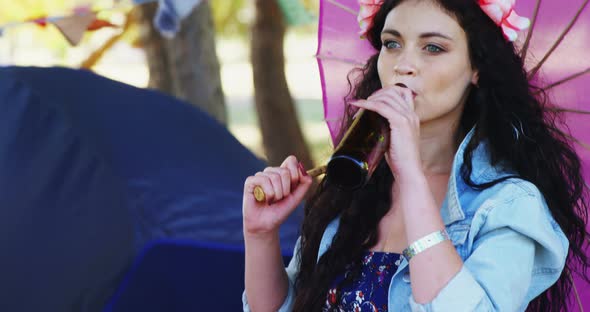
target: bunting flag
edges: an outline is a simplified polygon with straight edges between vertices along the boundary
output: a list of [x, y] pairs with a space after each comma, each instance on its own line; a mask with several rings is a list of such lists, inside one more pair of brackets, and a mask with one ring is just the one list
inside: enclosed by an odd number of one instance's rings
[[[105, 28], [119, 28], [120, 26], [116, 25], [105, 19], [98, 18], [97, 14], [101, 12], [124, 10], [132, 6], [131, 0], [125, 1], [117, 0], [113, 6], [96, 10], [92, 10], [89, 6], [80, 6], [73, 9], [70, 15], [52, 16], [40, 16], [22, 21], [9, 23], [0, 26], [0, 37], [5, 30], [27, 24], [35, 24], [41, 27], [46, 27], [51, 24], [56, 27], [72, 47], [78, 45], [82, 39], [85, 32], [92, 31], [96, 31]], [[148, 0], [144, 2], [154, 2], [158, 0]]]
[[96, 13], [92, 12], [87, 14], [81, 15], [76, 15], [58, 20], [53, 23], [70, 44], [70, 45], [74, 46], [78, 45], [91, 23], [96, 20]]
[[126, 20], [121, 30], [118, 34], [114, 35], [109, 39], [100, 47], [90, 54], [80, 65], [81, 68], [85, 68], [90, 69], [96, 65], [108, 50], [118, 42], [129, 30], [134, 21], [132, 10], [126, 14]]
[[87, 28], [88, 31], [95, 31], [104, 28], [117, 28], [120, 26], [112, 24], [108, 21], [100, 19], [96, 19], [90, 23]]
[[[50, 24], [55, 26], [69, 43], [74, 46], [79, 44], [85, 32], [90, 31], [95, 31], [107, 27], [119, 27], [106, 20], [98, 19], [97, 14], [101, 12], [120, 9], [132, 5], [139, 5], [154, 2], [158, 2], [158, 10], [154, 19], [154, 24], [161, 34], [168, 38], [172, 37], [179, 31], [182, 19], [186, 18], [203, 0], [114, 0], [114, 6], [92, 11], [89, 6], [75, 8], [71, 14], [63, 16], [45, 16], [32, 18], [24, 21], [16, 22], [0, 25], [0, 36], [2, 36], [4, 30], [25, 24], [34, 23], [41, 27], [46, 27]], [[277, 0], [283, 14], [288, 25], [293, 26], [308, 24], [317, 21], [316, 17], [305, 8], [300, 0]]]

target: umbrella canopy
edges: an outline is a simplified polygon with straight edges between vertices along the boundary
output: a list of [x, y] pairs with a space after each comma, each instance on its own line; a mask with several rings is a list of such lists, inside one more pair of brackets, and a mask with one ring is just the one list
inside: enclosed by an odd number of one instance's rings
[[[526, 63], [533, 82], [549, 92], [551, 102], [563, 109], [574, 111], [567, 114], [567, 124], [574, 138], [580, 143], [577, 150], [583, 162], [586, 181], [590, 179], [590, 132], [589, 115], [580, 113], [590, 111], [590, 59], [586, 56], [590, 48], [590, 7], [588, 0], [550, 1], [518, 0], [515, 9], [519, 15], [533, 19], [537, 11], [537, 17], [533, 22], [530, 40], [525, 50], [526, 34], [520, 34], [517, 44], [526, 55]], [[360, 38], [357, 18], [359, 7], [359, 0], [320, 0], [320, 19], [317, 56], [323, 93], [324, 114], [333, 142], [336, 138], [344, 112], [344, 99], [349, 90], [347, 76], [354, 68], [361, 67], [370, 56], [378, 52], [367, 41]], [[584, 284], [580, 278], [574, 277], [582, 304], [590, 310], [590, 285]], [[355, 75], [351, 75], [351, 80], [354, 84]], [[541, 3], [537, 10], [537, 3]]]
[[[0, 259], [0, 311], [100, 311], [139, 252], [150, 242], [160, 239], [175, 239], [237, 247], [243, 246], [241, 206], [244, 179], [266, 165], [237, 141], [223, 126], [195, 107], [155, 91], [141, 89], [107, 79], [87, 71], [58, 68], [34, 68], [9, 67], [0, 69], [0, 206], [3, 255]], [[283, 251], [289, 255], [296, 240], [300, 215], [295, 213], [281, 230]], [[233, 259], [240, 269], [244, 262], [242, 257]]]

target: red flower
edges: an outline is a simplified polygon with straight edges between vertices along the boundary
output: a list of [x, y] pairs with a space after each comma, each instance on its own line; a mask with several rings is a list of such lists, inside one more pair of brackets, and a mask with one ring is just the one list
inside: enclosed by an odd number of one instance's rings
[[522, 17], [516, 14], [514, 10], [515, 0], [479, 0], [478, 3], [482, 9], [497, 25], [501, 27], [506, 39], [512, 42], [517, 39], [517, 32], [525, 29], [530, 26], [530, 22], [528, 18]]
[[383, 0], [359, 0], [360, 7], [359, 12], [357, 19], [359, 23], [360, 29], [359, 34], [364, 38], [367, 32], [373, 23], [373, 18], [383, 3]]

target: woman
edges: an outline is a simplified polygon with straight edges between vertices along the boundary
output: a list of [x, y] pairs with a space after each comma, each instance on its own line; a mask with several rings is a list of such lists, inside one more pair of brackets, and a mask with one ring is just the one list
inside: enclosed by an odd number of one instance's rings
[[[570, 274], [574, 257], [586, 267], [588, 261], [581, 248], [585, 238], [586, 200], [579, 159], [565, 136], [557, 130], [555, 116], [547, 112], [544, 99], [535, 97], [535, 88], [529, 84], [520, 58], [511, 42], [515, 38], [510, 30], [499, 26], [476, 1], [454, 0], [385, 0], [372, 19], [365, 36], [379, 52], [368, 60], [360, 82], [353, 89], [349, 117], [357, 107], [376, 112], [389, 122], [392, 142], [382, 162], [366, 186], [355, 192], [344, 192], [323, 181], [316, 192], [307, 202], [301, 236], [295, 248], [295, 255], [286, 271], [282, 266], [277, 229], [302, 199], [312, 182], [292, 155], [279, 168], [268, 168], [245, 181], [243, 206], [246, 253], [246, 273], [245, 310], [266, 311], [560, 311], [571, 289]], [[252, 194], [255, 185], [263, 187], [269, 202], [258, 204]]]

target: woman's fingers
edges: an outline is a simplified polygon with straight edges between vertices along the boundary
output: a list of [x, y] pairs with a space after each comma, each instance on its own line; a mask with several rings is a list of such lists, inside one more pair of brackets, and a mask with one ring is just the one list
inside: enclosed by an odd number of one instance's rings
[[386, 119], [391, 123], [399, 124], [399, 120], [401, 116], [408, 115], [400, 108], [389, 104], [387, 99], [377, 97], [370, 100], [362, 100], [354, 102], [353, 105], [372, 111], [377, 113]]
[[407, 107], [409, 110], [413, 111], [415, 110], [414, 97], [412, 91], [408, 88], [397, 86], [389, 86], [378, 90], [369, 97], [368, 100], [375, 96], [382, 95], [386, 95], [400, 100], [399, 104], [403, 104], [403, 107]]
[[394, 86], [395, 90], [397, 90], [399, 95], [404, 99], [411, 111], [415, 111], [415, 107], [413, 91], [408, 88], [405, 88], [397, 86]]
[[279, 182], [281, 185], [281, 197], [277, 196], [277, 200], [279, 200], [283, 197], [287, 197], [290, 193], [292, 181], [291, 176], [289, 169], [281, 167], [277, 168], [278, 167], [269, 167], [264, 170], [265, 173], [273, 173], [278, 176]]
[[280, 167], [282, 168], [286, 168], [289, 170], [291, 179], [291, 191], [298, 183], [299, 185], [300, 178], [300, 174], [298, 168], [298, 163], [299, 163], [296, 157], [292, 155], [291, 155], [284, 160]]
[[372, 100], [376, 98], [387, 98], [391, 100], [390, 104], [396, 104], [405, 111], [412, 112], [414, 111], [413, 98], [411, 90], [397, 86], [389, 87], [388, 88], [379, 90], [369, 97], [367, 100]]
[[267, 176], [263, 175], [259, 172], [254, 176], [250, 176], [246, 179], [245, 184], [245, 192], [250, 194], [254, 194], [254, 190], [257, 186], [261, 187], [264, 192], [265, 196], [265, 200], [269, 203], [274, 201], [275, 195], [275, 191], [271, 181]]
[[409, 109], [402, 104], [399, 103], [400, 99], [397, 98], [391, 95], [381, 94], [383, 95], [378, 95], [370, 98], [368, 101], [378, 102], [386, 108], [390, 108], [399, 113], [400, 114], [408, 115], [412, 113]]
[[387, 97], [381, 96], [377, 96], [371, 101], [381, 102], [383, 106], [388, 106], [391, 110], [391, 114], [383, 116], [391, 122], [398, 124], [402, 122], [407, 124], [414, 125], [416, 120], [418, 120], [418, 117], [414, 111], [412, 111], [407, 107], [401, 104], [395, 102], [389, 101]]
[[260, 176], [268, 178], [272, 187], [274, 195], [274, 201], [277, 201], [283, 198], [282, 184], [281, 180], [280, 175], [277, 174], [272, 172], [259, 172], [254, 176]]
[[390, 121], [390, 123], [399, 125], [401, 122], [414, 125], [418, 119], [416, 114], [413, 109], [413, 99], [412, 91], [406, 88], [395, 86], [379, 90], [372, 95], [366, 100], [361, 100], [351, 103], [355, 106], [374, 111]]
[[[253, 177], [249, 177], [246, 182], [245, 188], [246, 192], [253, 193], [256, 186], [254, 182], [258, 183], [264, 192], [267, 203], [271, 204], [287, 198], [291, 195], [298, 197], [301, 190], [298, 186], [302, 185], [304, 189], [308, 189], [311, 182], [312, 178], [308, 176], [295, 156], [288, 156], [283, 162], [280, 167], [267, 167], [261, 172], [256, 173]], [[251, 179], [256, 178], [255, 181]]]
[[[291, 194], [291, 191], [300, 183], [300, 176], [297, 159], [293, 156], [289, 156], [282, 164], [281, 167], [266, 167], [263, 172], [259, 172], [254, 176], [265, 177], [269, 181], [273, 191], [273, 201], [279, 201]], [[263, 189], [266, 194], [266, 189]]]

